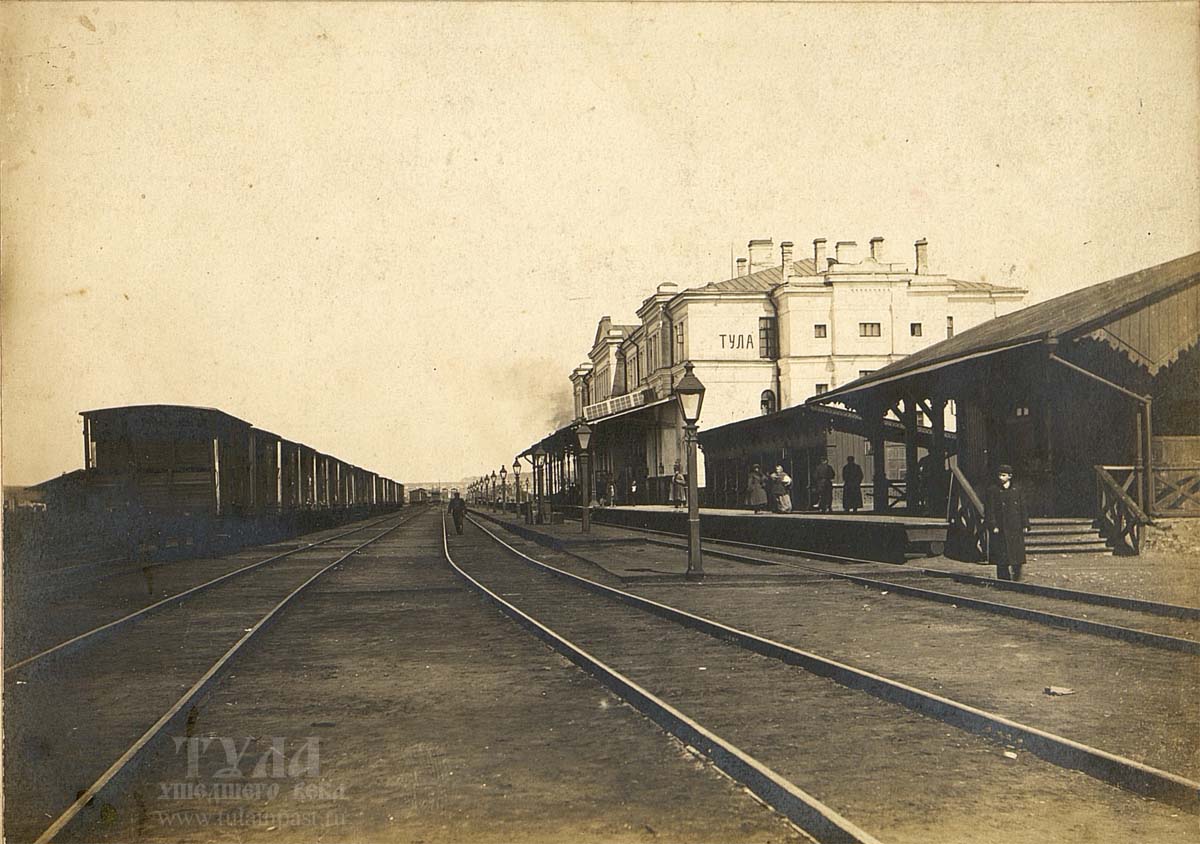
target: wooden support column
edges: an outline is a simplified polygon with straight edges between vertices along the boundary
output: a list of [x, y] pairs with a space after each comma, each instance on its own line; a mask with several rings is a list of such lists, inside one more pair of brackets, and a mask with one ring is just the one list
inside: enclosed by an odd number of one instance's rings
[[886, 410], [882, 405], [876, 404], [864, 408], [863, 417], [872, 451], [873, 473], [873, 503], [872, 510], [877, 513], [886, 512], [888, 496], [886, 466], [886, 448], [884, 432], [884, 417]]
[[933, 470], [930, 480], [930, 492], [927, 496], [930, 514], [944, 513], [946, 506], [947, 482], [947, 465], [948, 457], [945, 442], [945, 411], [947, 402], [945, 398], [931, 396], [928, 407], [932, 430], [932, 460]]
[[1144, 423], [1143, 428], [1144, 442], [1143, 446], [1145, 471], [1145, 499], [1146, 505], [1144, 510], [1150, 517], [1154, 515], [1156, 494], [1154, 474], [1152, 419], [1151, 398], [1147, 396], [1142, 406], [1144, 415]]
[[918, 436], [918, 420], [916, 403], [910, 392], [904, 397], [901, 417], [904, 425], [906, 477], [905, 496], [906, 511], [910, 515], [917, 514], [919, 506], [919, 494], [920, 488], [918, 474], [917, 440]]
[[1135, 479], [1135, 498], [1136, 502], [1143, 512], [1147, 512], [1144, 495], [1148, 488], [1146, 481], [1147, 476], [1144, 445], [1143, 422], [1144, 405], [1137, 407], [1135, 412], [1136, 442]]

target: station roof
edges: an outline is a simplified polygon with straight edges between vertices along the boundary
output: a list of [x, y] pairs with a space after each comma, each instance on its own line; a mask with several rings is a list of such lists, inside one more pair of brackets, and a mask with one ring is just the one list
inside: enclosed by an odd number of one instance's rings
[[854, 381], [809, 400], [808, 405], [821, 404], [905, 377], [934, 370], [969, 359], [1049, 340], [1070, 340], [1086, 335], [1104, 325], [1189, 287], [1200, 284], [1200, 251], [1171, 261], [1080, 289], [988, 321], [953, 337], [930, 346]]
[[[782, 265], [767, 268], [744, 276], [731, 278], [682, 291], [680, 295], [688, 293], [753, 292], [769, 292], [783, 283]], [[948, 278], [943, 281], [960, 291], [985, 292], [1024, 292], [1024, 287], [996, 285], [984, 282], [974, 282]], [[811, 277], [818, 274], [813, 259], [793, 260], [793, 271], [796, 276]]]

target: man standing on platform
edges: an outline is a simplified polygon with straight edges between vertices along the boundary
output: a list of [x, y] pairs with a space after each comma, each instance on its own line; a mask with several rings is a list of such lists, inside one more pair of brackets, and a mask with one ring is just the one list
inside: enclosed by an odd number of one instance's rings
[[1013, 482], [1013, 469], [1006, 464], [1000, 466], [997, 472], [997, 481], [987, 488], [985, 503], [985, 525], [988, 531], [988, 560], [997, 566], [997, 579], [1019, 581], [1026, 556], [1024, 535], [1029, 529], [1029, 520], [1020, 491]]
[[861, 486], [864, 475], [862, 468], [855, 461], [854, 456], [848, 456], [842, 471], [843, 483], [843, 496], [842, 503], [843, 511], [856, 513], [863, 506]]
[[460, 497], [458, 490], [453, 490], [451, 496], [448, 506], [448, 510], [452, 518], [457, 535], [463, 534], [463, 525], [466, 508], [465, 500]]
[[835, 471], [828, 463], [828, 459], [822, 455], [814, 472], [813, 481], [817, 499], [819, 511], [823, 513], [830, 513], [832, 509], [833, 483], [836, 477]]

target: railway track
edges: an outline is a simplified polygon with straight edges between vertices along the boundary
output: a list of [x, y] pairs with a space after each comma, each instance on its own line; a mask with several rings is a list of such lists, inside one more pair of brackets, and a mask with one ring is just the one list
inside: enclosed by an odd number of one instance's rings
[[420, 515], [420, 511], [383, 519], [239, 569], [146, 608], [69, 640], [76, 644], [27, 659], [5, 671], [6, 756], [10, 761], [5, 770], [5, 824], [8, 840], [46, 842], [53, 840], [89, 805], [95, 805], [128, 775], [149, 746], [171, 729], [183, 726], [209, 686], [230, 668], [239, 652], [274, 620], [283, 609], [323, 575]]
[[[894, 841], [924, 841], [930, 836], [967, 842], [1018, 839], [1053, 838], [1070, 825], [1075, 811], [1112, 820], [1094, 840], [1187, 840], [1194, 832], [1195, 819], [1172, 809], [1196, 812], [1199, 785], [1187, 779], [736, 628], [575, 575], [532, 558], [473, 521], [477, 530], [447, 543], [447, 558], [507, 613], [750, 788], [819, 840], [860, 840], [840, 822]], [[1155, 800], [1142, 800], [1104, 783], [1118, 785]]]
[[[183, 577], [184, 588], [127, 612], [120, 607], [130, 599], [126, 594], [98, 593], [93, 589], [98, 581], [123, 579], [136, 581], [148, 577], [152, 583], [153, 573], [162, 565], [148, 566], [139, 571], [121, 570], [103, 578], [87, 580], [86, 586], [90, 588], [87, 603], [68, 603], [61, 595], [49, 596], [35, 593], [26, 597], [34, 606], [22, 609], [40, 620], [41, 634], [30, 634], [29, 625], [19, 631], [26, 640], [26, 656], [18, 658], [4, 667], [4, 674], [22, 669], [48, 658], [62, 656], [80, 647], [94, 644], [106, 637], [159, 611], [173, 607], [215, 586], [282, 560], [378, 526], [394, 516], [387, 516], [259, 559], [246, 562], [238, 555], [213, 561], [219, 568], [219, 575], [204, 579], [191, 577], [195, 573], [176, 563], [170, 574]], [[48, 633], [58, 633], [64, 629], [77, 631], [66, 637], [36, 643]], [[10, 623], [8, 650], [17, 639]]]
[[[726, 541], [705, 539], [704, 554], [749, 564], [786, 567], [891, 593], [1096, 636], [1193, 655], [1200, 655], [1200, 608], [1020, 582], [1016, 583], [932, 568], [913, 568], [850, 557]], [[645, 543], [686, 551], [686, 543], [674, 539], [675, 535], [646, 528], [622, 528], [626, 530], [672, 538], [645, 538]], [[869, 569], [851, 572], [814, 564], [818, 561]], [[998, 592], [1004, 595], [1003, 601], [994, 599]], [[1064, 609], [1075, 604], [1075, 610]]]

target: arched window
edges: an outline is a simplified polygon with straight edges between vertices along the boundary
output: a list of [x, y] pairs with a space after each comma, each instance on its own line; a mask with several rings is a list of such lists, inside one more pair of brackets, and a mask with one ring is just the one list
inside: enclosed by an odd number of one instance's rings
[[776, 412], [777, 407], [776, 402], [776, 397], [773, 391], [769, 389], [762, 392], [760, 402], [760, 407], [762, 415], [767, 415]]

